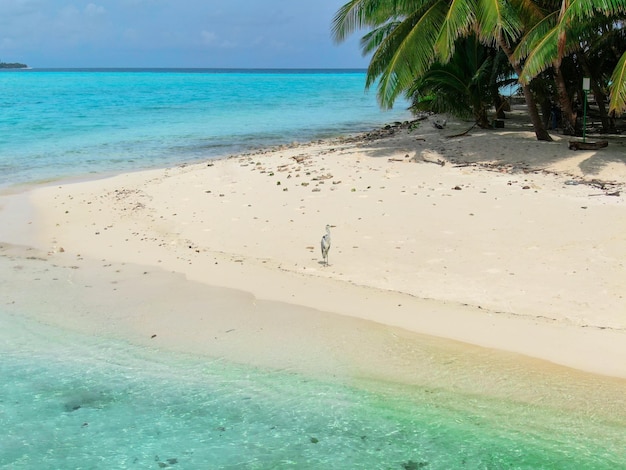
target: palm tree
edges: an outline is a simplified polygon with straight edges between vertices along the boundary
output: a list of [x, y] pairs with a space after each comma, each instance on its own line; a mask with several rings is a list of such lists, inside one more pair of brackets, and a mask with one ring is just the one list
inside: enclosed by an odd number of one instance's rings
[[[333, 32], [335, 40], [340, 42], [357, 29], [372, 29], [361, 41], [363, 54], [373, 53], [368, 69], [366, 87], [378, 82], [378, 96], [382, 107], [390, 107], [398, 96], [410, 88], [416, 78], [422, 77], [436, 61], [444, 64], [452, 58], [457, 38], [466, 36], [475, 31], [479, 40], [486, 44], [497, 45], [506, 55], [518, 75], [522, 72], [521, 66], [513, 60], [513, 44], [521, 35], [523, 24], [519, 11], [533, 10], [534, 4], [529, 0], [514, 0], [517, 8], [513, 8], [513, 1], [485, 0], [351, 0], [338, 10], [333, 22]], [[538, 140], [551, 140], [540, 118], [534, 98], [528, 84], [521, 84], [528, 110]]]
[[[601, 40], [601, 32], [606, 31], [605, 27], [622, 29], [622, 22], [626, 14], [626, 0], [606, 0], [602, 1], [580, 0], [563, 0], [557, 3], [553, 2], [542, 2], [546, 4], [553, 4], [552, 9], [534, 24], [522, 39], [515, 53], [515, 60], [519, 63], [523, 58], [524, 64], [520, 79], [521, 83], [527, 83], [548, 67], [552, 66], [563, 112], [572, 127], [575, 125], [575, 117], [567, 94], [566, 83], [561, 65], [566, 57], [574, 53], [582, 57], [582, 67], [585, 62], [585, 48]], [[626, 111], [626, 52], [623, 52], [612, 72], [609, 87], [611, 92], [610, 111], [620, 113]], [[601, 101], [601, 85], [594, 79], [594, 91]], [[587, 72], [593, 72], [588, 67]]]
[[510, 66], [502, 69], [501, 51], [482, 45], [474, 34], [457, 41], [455, 52], [450, 61], [444, 64], [434, 63], [425, 74], [415, 80], [406, 95], [413, 101], [412, 109], [442, 113], [449, 113], [462, 118], [472, 118], [482, 128], [490, 127], [488, 109], [494, 106], [498, 112], [502, 107], [499, 98], [499, 88], [511, 82], [507, 80], [511, 75]]
[[568, 81], [570, 97], [577, 93], [582, 98], [581, 84], [583, 77], [589, 77], [592, 90], [598, 110], [604, 132], [615, 132], [614, 111], [610, 115], [608, 109], [611, 77], [619, 61], [621, 51], [626, 50], [626, 32], [620, 24], [606, 19], [603, 15], [597, 15], [596, 19], [583, 32], [580, 37], [581, 49], [572, 54], [564, 59], [561, 67], [565, 76], [569, 77]]

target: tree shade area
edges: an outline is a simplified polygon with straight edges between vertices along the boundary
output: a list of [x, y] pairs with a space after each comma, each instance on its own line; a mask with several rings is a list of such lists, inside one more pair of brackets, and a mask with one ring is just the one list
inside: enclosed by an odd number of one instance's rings
[[588, 78], [595, 111], [602, 122], [602, 132], [616, 132], [615, 119], [626, 111], [626, 35], [624, 31], [626, 0], [607, 0], [602, 2], [581, 0], [351, 0], [337, 11], [332, 26], [333, 38], [339, 43], [358, 30], [365, 30], [360, 46], [364, 55], [370, 55], [366, 87], [377, 86], [380, 106], [389, 109], [400, 95], [408, 98], [415, 109], [449, 113], [462, 117], [472, 117], [480, 127], [490, 127], [489, 110], [495, 110], [495, 117], [501, 117], [505, 104], [499, 90], [513, 82], [518, 84], [538, 140], [552, 140], [547, 129], [557, 125], [570, 135], [582, 135], [582, 104], [588, 97], [582, 79]]

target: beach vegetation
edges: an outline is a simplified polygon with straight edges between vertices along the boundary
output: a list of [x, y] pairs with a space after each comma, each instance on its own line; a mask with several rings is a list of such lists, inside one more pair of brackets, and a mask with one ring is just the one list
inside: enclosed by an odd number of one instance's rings
[[496, 108], [500, 117], [505, 105], [500, 93], [501, 88], [512, 83], [513, 71], [505, 56], [499, 49], [481, 44], [475, 35], [459, 39], [454, 54], [448, 63], [435, 62], [423, 76], [416, 78], [406, 94], [411, 100], [412, 110], [451, 114], [459, 117], [472, 119], [482, 128], [490, 128], [489, 109]]
[[[360, 42], [363, 55], [371, 55], [367, 73], [366, 88], [376, 84], [381, 108], [391, 108], [398, 97], [406, 94], [415, 105], [416, 85], [423, 85], [426, 89], [420, 92], [422, 105], [438, 106], [447, 99], [438, 95], [450, 92], [451, 77], [443, 72], [445, 66], [459, 66], [459, 51], [466, 54], [467, 40], [473, 35], [485, 48], [493, 48], [503, 55], [519, 80], [520, 88], [537, 140], [552, 140], [546, 129], [550, 110], [558, 105], [567, 133], [579, 132], [577, 103], [583, 98], [582, 77], [592, 75], [592, 90], [605, 124], [609, 128], [609, 113], [618, 114], [626, 111], [626, 59], [622, 43], [609, 45], [610, 40], [621, 41], [626, 10], [626, 0], [608, 0], [604, 2], [593, 2], [589, 0], [455, 0], [350, 0], [337, 11], [332, 24], [332, 32], [335, 40], [340, 43], [357, 30], [367, 30]], [[476, 89], [475, 74], [465, 75], [465, 90]], [[490, 92], [497, 115], [501, 110], [499, 94]], [[480, 125], [487, 122], [479, 112], [475, 116]], [[449, 82], [436, 85], [437, 80]]]
[[615, 125], [608, 115], [620, 114], [626, 110], [625, 90], [626, 84], [624, 71], [626, 43], [623, 26], [626, 10], [626, 0], [616, 0], [612, 2], [550, 1], [539, 2], [544, 6], [528, 25], [514, 52], [515, 60], [524, 64], [519, 82], [528, 83], [545, 71], [550, 72], [554, 85], [554, 100], [560, 108], [564, 132], [568, 134], [581, 134], [578, 105], [583, 102], [582, 78], [588, 76], [604, 131], [609, 133]]
[[29, 67], [25, 64], [19, 63], [7, 63], [0, 61], [0, 69], [25, 69]]

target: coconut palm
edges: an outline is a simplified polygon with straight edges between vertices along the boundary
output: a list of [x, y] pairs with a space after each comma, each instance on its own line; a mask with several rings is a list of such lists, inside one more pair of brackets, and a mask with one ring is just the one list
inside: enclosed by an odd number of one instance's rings
[[[521, 65], [513, 60], [513, 45], [522, 32], [523, 22], [520, 12], [532, 11], [537, 7], [529, 0], [516, 0], [512, 1], [490, 0], [351, 0], [338, 10], [333, 22], [333, 33], [336, 41], [341, 41], [358, 29], [371, 29], [369, 33], [363, 37], [361, 45], [364, 54], [373, 53], [368, 69], [366, 87], [378, 82], [378, 96], [382, 107], [390, 107], [398, 96], [410, 88], [416, 78], [422, 77], [437, 60], [443, 65], [453, 57], [457, 39], [475, 32], [482, 43], [496, 45], [503, 50], [519, 76], [522, 71]], [[540, 140], [551, 140], [541, 121], [534, 98], [527, 84], [522, 84], [522, 88], [536, 136]]]
[[[510, 77], [512, 71], [506, 59], [502, 60], [503, 54], [498, 50], [481, 44], [474, 34], [466, 38], [458, 39], [455, 52], [450, 61], [444, 64], [436, 63], [422, 76], [416, 79], [406, 94], [412, 101], [412, 109], [440, 113], [447, 113], [464, 118], [472, 118], [480, 128], [490, 127], [488, 110], [495, 106], [497, 111], [502, 109], [499, 92], [501, 87], [511, 83]], [[509, 67], [502, 68], [503, 63]]]
[[620, 24], [612, 21], [607, 21], [605, 16], [597, 15], [596, 19], [584, 30], [581, 36], [581, 49], [572, 54], [564, 59], [561, 66], [563, 73], [568, 79], [570, 97], [578, 95], [581, 102], [584, 97], [581, 89], [582, 77], [589, 77], [592, 90], [598, 110], [604, 132], [615, 132], [614, 113], [609, 114], [608, 107], [611, 77], [620, 59], [621, 51], [626, 50], [626, 32]]
[[[557, 3], [551, 1], [552, 8], [526, 32], [515, 52], [515, 60], [519, 63], [523, 58], [524, 64], [520, 79], [521, 83], [527, 83], [541, 72], [549, 67], [553, 68], [561, 105], [565, 115], [572, 125], [575, 118], [567, 98], [566, 85], [561, 66], [564, 58], [573, 53], [584, 55], [584, 48], [590, 45], [602, 37], [598, 33], [603, 31], [604, 24], [621, 30], [626, 13], [626, 0], [606, 0], [601, 2], [588, 0], [563, 0]], [[619, 113], [626, 111], [626, 52], [624, 52], [613, 70], [610, 81], [610, 89], [611, 93], [610, 110]], [[601, 85], [594, 83], [599, 95]]]

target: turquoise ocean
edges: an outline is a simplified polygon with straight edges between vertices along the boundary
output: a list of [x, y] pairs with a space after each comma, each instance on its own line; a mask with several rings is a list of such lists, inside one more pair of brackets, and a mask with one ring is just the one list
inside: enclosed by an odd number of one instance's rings
[[193, 70], [36, 70], [0, 73], [0, 188], [13, 184], [28, 183], [68, 177], [157, 167], [221, 156], [273, 145], [307, 141], [367, 130], [398, 119], [408, 119], [409, 113], [402, 107], [384, 113], [377, 107], [375, 90], [364, 91], [365, 73], [353, 70], [327, 71], [315, 70]]
[[[38, 312], [58, 312], [84, 305], [56, 290], [54, 298], [36, 294], [42, 282], [61, 287], [62, 275], [31, 256], [0, 249], [0, 469], [407, 469], [626, 469], [626, 411], [622, 409], [625, 382], [556, 368], [528, 368], [510, 359], [505, 373], [498, 373], [503, 364], [486, 353], [470, 367], [432, 368], [422, 383], [401, 384], [369, 377], [344, 379], [230, 363], [224, 360], [165, 351], [66, 329], [39, 320]], [[374, 92], [364, 93], [365, 74], [361, 71], [34, 70], [0, 73], [0, 190], [15, 191], [24, 186], [198, 161], [263, 147], [363, 131], [410, 116], [401, 108], [383, 113], [378, 109]], [[424, 345], [424, 363], [452, 363]], [[489, 390], [458, 385], [478, 382], [488, 376]]]

